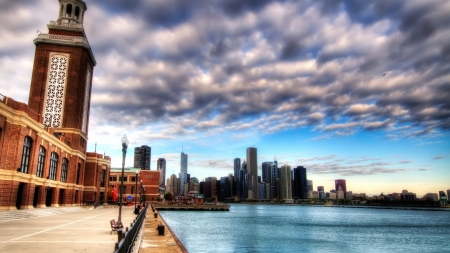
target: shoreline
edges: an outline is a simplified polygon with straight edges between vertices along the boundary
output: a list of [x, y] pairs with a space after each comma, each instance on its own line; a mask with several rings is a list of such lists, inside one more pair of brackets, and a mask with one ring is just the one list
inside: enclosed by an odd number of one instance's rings
[[184, 253], [188, 253], [187, 249], [186, 249], [182, 243], [176, 235], [172, 230], [170, 227], [165, 221], [161, 214], [159, 214], [159, 216], [166, 227], [169, 231], [172, 237], [175, 241], [177, 245], [181, 250]]
[[236, 203], [232, 203], [226, 202], [230, 205], [234, 204], [239, 205], [243, 204], [256, 205], [266, 205], [289, 206], [300, 206], [323, 207], [329, 207], [352, 208], [360, 208], [383, 209], [389, 209], [406, 210], [410, 210], [433, 211], [450, 211], [450, 207], [434, 207], [412, 206], [400, 206], [378, 205], [344, 205], [340, 204], [338, 205], [326, 206], [322, 204], [309, 204], [301, 203], [303, 204], [289, 203], [270, 203], [258, 202]]

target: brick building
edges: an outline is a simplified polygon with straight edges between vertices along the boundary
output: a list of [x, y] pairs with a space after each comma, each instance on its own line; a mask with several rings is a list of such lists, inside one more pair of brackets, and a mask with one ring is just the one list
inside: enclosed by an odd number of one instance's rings
[[41, 33], [34, 41], [36, 48], [28, 104], [17, 102], [12, 97], [0, 96], [0, 209], [24, 209], [51, 206], [70, 206], [79, 205], [88, 201], [99, 201], [106, 200], [110, 165], [111, 161], [109, 157], [94, 153], [86, 152], [88, 133], [92, 75], [96, 62], [83, 28], [84, 14], [87, 8], [83, 0], [59, 0], [60, 6], [57, 21], [50, 21], [48, 34]]
[[[159, 195], [159, 182], [160, 172], [153, 170], [140, 170], [136, 168], [124, 168], [124, 180], [123, 184], [124, 188], [122, 194], [123, 202], [134, 203], [135, 201], [140, 203], [142, 193], [143, 200], [151, 201], [152, 200], [156, 200]], [[114, 193], [114, 188], [116, 188], [118, 194], [121, 184], [121, 180], [122, 168], [111, 168], [109, 179], [108, 201], [120, 199], [118, 196], [114, 197], [112, 196]], [[135, 174], [137, 170], [138, 174]]]

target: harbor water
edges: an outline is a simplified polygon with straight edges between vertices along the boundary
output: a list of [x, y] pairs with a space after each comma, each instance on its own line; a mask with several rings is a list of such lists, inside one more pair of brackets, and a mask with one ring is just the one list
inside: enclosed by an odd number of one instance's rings
[[358, 208], [324, 207], [284, 205], [233, 204], [229, 211], [161, 211], [160, 213], [168, 225], [190, 253], [199, 252], [409, 252], [450, 252], [450, 211], [428, 211]]

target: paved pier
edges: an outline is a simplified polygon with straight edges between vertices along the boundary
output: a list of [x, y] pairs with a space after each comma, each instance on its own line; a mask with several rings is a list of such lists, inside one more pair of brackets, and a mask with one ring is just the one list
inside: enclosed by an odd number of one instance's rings
[[160, 210], [165, 210], [170, 211], [168, 210], [185, 211], [229, 211], [230, 206], [228, 205], [223, 204], [211, 205], [198, 205], [172, 204], [158, 204], [154, 206], [155, 209]]
[[[109, 208], [100, 208], [92, 210], [88, 210], [80, 207], [42, 208], [26, 210], [8, 211], [0, 211], [0, 252], [16, 253], [55, 252], [90, 252], [94, 253], [99, 252], [112, 253], [114, 249], [114, 245], [118, 238], [117, 233], [111, 232], [109, 220], [113, 219], [117, 220], [119, 209], [116, 205]], [[129, 207], [124, 206], [122, 210], [122, 220], [125, 227], [130, 226], [130, 224], [136, 217], [133, 206]]]
[[[187, 251], [175, 235], [160, 216], [155, 209], [155, 211], [157, 214], [157, 218], [154, 217], [154, 213], [151, 207], [148, 207], [147, 218], [144, 223], [143, 228], [142, 238], [140, 240], [140, 244], [139, 253], [149, 253], [153, 252], [164, 253], [173, 252], [182, 253], [186, 253]], [[165, 227], [164, 231], [164, 235], [159, 235], [157, 228], [159, 224], [163, 224]]]

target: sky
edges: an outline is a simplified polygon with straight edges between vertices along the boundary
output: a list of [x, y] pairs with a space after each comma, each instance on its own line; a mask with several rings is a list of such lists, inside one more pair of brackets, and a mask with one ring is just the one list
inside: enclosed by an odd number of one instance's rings
[[[152, 169], [156, 169], [156, 160], [162, 157], [167, 160], [167, 177], [180, 172], [180, 152], [188, 153], [188, 173], [202, 180], [209, 176], [222, 177], [233, 172], [233, 158], [240, 158], [244, 161], [247, 147], [257, 147], [259, 171], [263, 162], [277, 160], [279, 165], [304, 166], [314, 186], [324, 185], [326, 191], [334, 189], [334, 179], [347, 179], [347, 189], [357, 193], [373, 194], [400, 192], [405, 189], [418, 195], [450, 189], [450, 1], [445, 0], [311, 1], [169, 0], [131, 1], [119, 0], [97, 1], [87, 0], [84, 28], [97, 62], [94, 72], [90, 112], [88, 150], [103, 153], [112, 158], [112, 167], [122, 167], [121, 137], [126, 134], [130, 141], [125, 167], [133, 166], [134, 147], [144, 145], [152, 146]], [[0, 0], [0, 93], [27, 104], [37, 32], [48, 33], [47, 24], [58, 17], [58, 0]]]

